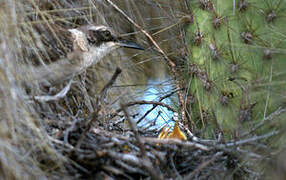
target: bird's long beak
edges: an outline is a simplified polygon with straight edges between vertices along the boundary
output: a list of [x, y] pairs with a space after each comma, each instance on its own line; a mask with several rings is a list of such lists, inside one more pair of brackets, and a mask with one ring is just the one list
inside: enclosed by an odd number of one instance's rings
[[145, 50], [145, 48], [138, 44], [134, 42], [130, 41], [122, 40], [118, 40], [118, 45], [121, 47], [129, 48], [141, 50]]

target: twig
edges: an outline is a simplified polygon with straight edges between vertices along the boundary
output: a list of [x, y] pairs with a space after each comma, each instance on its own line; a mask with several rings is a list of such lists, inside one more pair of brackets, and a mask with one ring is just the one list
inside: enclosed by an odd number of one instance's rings
[[[121, 167], [127, 170], [128, 172], [133, 173], [139, 173], [144, 175], [147, 176], [148, 174], [144, 171], [138, 167], [134, 167], [134, 164], [133, 166], [129, 165], [123, 161], [121, 160], [115, 160], [115, 163], [119, 165]], [[131, 177], [130, 179], [132, 179]]]
[[121, 103], [121, 108], [124, 113], [125, 117], [128, 122], [131, 129], [132, 130], [139, 145], [140, 150], [143, 157], [142, 161], [142, 165], [145, 166], [146, 169], [152, 178], [153, 179], [163, 179], [163, 176], [160, 171], [156, 170], [153, 165], [151, 161], [148, 157], [146, 153], [146, 150], [144, 146], [143, 142], [140, 137], [136, 126], [135, 122], [130, 119], [129, 116], [129, 115], [126, 109], [127, 106], [122, 104]]
[[116, 152], [109, 150], [110, 151], [106, 151], [106, 154], [112, 158], [115, 159], [123, 161], [128, 163], [134, 166], [141, 167], [142, 167], [147, 170], [150, 175], [151, 175], [152, 179], [164, 179], [161, 177], [163, 177], [161, 173], [159, 174], [158, 174], [152, 166], [151, 162], [146, 160], [147, 159], [141, 159], [136, 156], [131, 154], [127, 154]]
[[[151, 42], [155, 47], [159, 53], [163, 56], [164, 59], [167, 63], [171, 69], [173, 76], [174, 79], [176, 83], [176, 85], [178, 89], [182, 89], [182, 86], [179, 80], [178, 79], [178, 74], [176, 70], [176, 65], [166, 54], [159, 46], [149, 33], [147, 32], [139, 25], [125, 13], [115, 4], [110, 0], [106, 0], [107, 2], [121, 14], [132, 24], [142, 32]], [[180, 105], [181, 111], [181, 117], [184, 124], [185, 125], [187, 125], [187, 121], [185, 113], [185, 109], [183, 96], [181, 91], [178, 91], [178, 97]]]
[[126, 109], [127, 106], [122, 104], [121, 103], [121, 108], [125, 116], [125, 120], [127, 120], [131, 129], [132, 130], [139, 145], [141, 152], [144, 157], [146, 157], [146, 151], [141, 139], [139, 135], [138, 130], [135, 123], [133, 123], [135, 122], [131, 120], [129, 114]]
[[[208, 146], [212, 146], [212, 144], [208, 144], [204, 145], [203, 143], [198, 142], [194, 142], [186, 141], [188, 142], [178, 140], [176, 139], [161, 139], [150, 137], [141, 137], [142, 142], [145, 144], [147, 143], [152, 144], [157, 146], [157, 144], [161, 144], [162, 146], [167, 145], [177, 145], [182, 147], [183, 148], [188, 149], [192, 149], [197, 148], [204, 151], [208, 151], [212, 149]], [[98, 135], [103, 135], [106, 137], [116, 137], [116, 138], [124, 140], [128, 140], [129, 138], [125, 136], [117, 134], [112, 133], [108, 131], [96, 128], [93, 128], [92, 132]]]
[[[77, 150], [79, 148], [80, 148], [82, 142], [85, 137], [87, 132], [90, 131], [91, 128], [93, 123], [97, 118], [98, 114], [100, 111], [102, 107], [102, 106], [99, 105], [99, 101], [100, 103], [104, 97], [106, 92], [108, 88], [112, 86], [112, 85], [115, 81], [120, 73], [121, 73], [121, 69], [120, 68], [116, 68], [115, 72], [112, 77], [109, 81], [104, 87], [101, 91], [96, 101], [96, 105], [97, 105], [96, 109], [91, 115], [88, 119], [90, 121], [88, 121], [82, 134], [76, 145]], [[82, 122], [87, 122], [85, 121], [84, 121]]]
[[218, 129], [218, 133], [219, 137], [218, 135], [218, 141], [224, 142], [224, 133], [222, 129], [220, 124], [219, 124], [217, 120], [217, 115], [216, 117], [215, 113], [213, 109], [212, 112], [214, 119], [213, 117], [214, 126], [215, 124], [217, 131]]
[[[155, 101], [147, 101], [141, 100], [143, 101], [138, 101], [130, 102], [124, 105], [127, 107], [137, 105], [143, 105], [150, 104], [164, 107], [168, 109], [169, 111], [176, 112], [176, 110], [170, 106], [164, 103]], [[119, 112], [123, 109], [119, 109], [119, 110], [116, 111]]]
[[[154, 104], [152, 108], [151, 108], [147, 111], [146, 112], [137, 122], [138, 125], [150, 112], [151, 112], [159, 105], [155, 104]], [[180, 90], [181, 89], [177, 89], [173, 91], [172, 92], [160, 98], [159, 101], [160, 102], [167, 98], [168, 98], [174, 94], [176, 92]]]
[[223, 154], [223, 152], [217, 152], [211, 159], [205, 162], [204, 162], [190, 174], [184, 177], [184, 179], [193, 179], [194, 176], [205, 168], [211, 163], [215, 161], [217, 158]]
[[45, 102], [52, 101], [56, 101], [66, 96], [66, 95], [69, 91], [72, 83], [73, 81], [73, 77], [69, 82], [60, 92], [53, 96], [48, 96], [50, 95], [44, 96], [34, 96], [34, 99], [38, 101]]
[[101, 168], [109, 172], [111, 172], [116, 175], [125, 175], [123, 171], [119, 169], [112, 166], [106, 165], [102, 166], [101, 167]]
[[[147, 168], [146, 165], [150, 163], [146, 163], [146, 159], [145, 161], [132, 154], [128, 154], [117, 152], [110, 150], [106, 150], [105, 152], [106, 154], [114, 159], [119, 160], [126, 162], [127, 162], [132, 165], [134, 166]], [[152, 167], [148, 167], [149, 170]]]
[[260, 128], [268, 122], [272, 120], [275, 116], [279, 116], [281, 114], [286, 112], [286, 109], [282, 109], [280, 106], [278, 109], [262, 120], [254, 127], [250, 128], [251, 129], [247, 132], [244, 133], [239, 137], [242, 138], [246, 136], [247, 136], [255, 131]]
[[[81, 134], [81, 135], [75, 147], [77, 149], [79, 149], [80, 148], [83, 141], [86, 136], [87, 132], [89, 132], [89, 131], [91, 128], [93, 123], [97, 118], [98, 114], [101, 109], [101, 106], [98, 106], [95, 112], [92, 113], [92, 118], [88, 118], [88, 122], [87, 123], [84, 127], [85, 127], [82, 133]], [[84, 124], [87, 121], [83, 121]]]
[[273, 64], [271, 60], [270, 75], [269, 80], [269, 84], [267, 88], [267, 95], [265, 105], [264, 113], [263, 118], [265, 119], [267, 111], [267, 109], [269, 102], [271, 87], [271, 85], [270, 85], [272, 81], [272, 77], [273, 73], [272, 74], [273, 68]]
[[[243, 156], [247, 156], [248, 158], [252, 158], [261, 159], [262, 157], [262, 156], [256, 153], [249, 150], [244, 150], [239, 147], [235, 149], [237, 150], [236, 151], [243, 154]], [[263, 159], [266, 160], [266, 157], [263, 156]]]
[[175, 153], [173, 152], [174, 153], [169, 153], [168, 159], [169, 157], [171, 167], [175, 174], [175, 177], [178, 177], [176, 179], [180, 180], [184, 180], [183, 179], [176, 168], [175, 165], [173, 157]]
[[73, 146], [69, 144], [64, 142], [57, 139], [52, 138], [54, 137], [48, 136], [48, 139], [52, 142], [56, 144], [62, 145], [63, 146], [67, 149], [74, 150], [74, 147]]
[[[164, 107], [168, 109], [169, 111], [176, 112], [176, 110], [168, 105], [164, 103], [155, 101], [133, 101], [135, 102], [130, 102], [124, 105], [128, 107], [136, 105], [142, 105], [151, 104], [155, 106], [155, 105]], [[117, 109], [115, 113], [111, 114], [110, 119], [114, 118], [114, 117], [118, 116], [118, 113], [122, 111], [122, 108], [118, 108], [120, 109]]]
[[146, 137], [142, 139], [145, 143], [148, 143], [164, 145], [170, 145], [172, 144], [177, 145], [183, 148], [190, 149], [198, 148], [199, 149], [204, 151], [208, 151], [212, 149], [211, 148], [205, 145], [199, 143], [193, 142], [186, 141], [188, 142], [186, 142], [175, 139], [164, 139], [152, 138], [148, 138]]
[[78, 126], [79, 122], [79, 119], [77, 118], [75, 118], [72, 123], [70, 127], [66, 128], [65, 132], [64, 133], [64, 138], [63, 138], [65, 143], [68, 144], [69, 144], [68, 140], [69, 134], [71, 131], [75, 130], [77, 124]]
[[122, 71], [119, 67], [117, 67], [112, 77], [109, 81], [104, 87], [99, 94], [99, 96], [101, 97], [101, 101], [104, 97], [105, 98], [107, 90], [113, 85], [119, 75]]
[[246, 139], [238, 141], [230, 142], [219, 146], [221, 147], [225, 147], [236, 146], [245, 144], [253, 142], [264, 139], [271, 137], [275, 135], [277, 135], [281, 132], [279, 131], [274, 131], [260, 136], [256, 136]]

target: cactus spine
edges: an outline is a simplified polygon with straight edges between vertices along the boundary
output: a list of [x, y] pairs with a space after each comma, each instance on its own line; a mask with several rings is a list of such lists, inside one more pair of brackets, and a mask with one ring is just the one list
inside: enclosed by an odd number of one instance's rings
[[[189, 60], [186, 64], [187, 87], [189, 87], [188, 94], [196, 99], [190, 105], [192, 110], [188, 113], [195, 122], [201, 127], [207, 127], [208, 124], [214, 123], [226, 131], [238, 130], [250, 125], [262, 119], [276, 108], [285, 102], [286, 83], [285, 79], [286, 55], [285, 51], [286, 43], [286, 18], [285, 14], [286, 2], [281, 0], [274, 1], [270, 0], [241, 0], [237, 1], [223, 0], [197, 0], [190, 3], [194, 19], [194, 23], [187, 27], [187, 35], [189, 42], [190, 56]], [[240, 131], [235, 131], [237, 136]]]

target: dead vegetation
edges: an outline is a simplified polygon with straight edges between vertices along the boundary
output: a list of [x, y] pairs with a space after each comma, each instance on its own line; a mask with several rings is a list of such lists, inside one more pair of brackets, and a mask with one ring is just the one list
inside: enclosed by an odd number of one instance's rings
[[[7, 0], [1, 3], [0, 30], [0, 143], [0, 175], [4, 179], [151, 179], [262, 179], [267, 172], [282, 172], [275, 174], [276, 178], [285, 178], [285, 161], [275, 161], [275, 157], [284, 157], [280, 147], [284, 130], [280, 123], [286, 110], [281, 107], [234, 139], [230, 135], [224, 138], [224, 131], [215, 132], [213, 140], [200, 137], [200, 131], [195, 131], [190, 125], [195, 123], [186, 117], [185, 110], [184, 86], [180, 72], [184, 60], [188, 54], [184, 37], [184, 24], [194, 21], [187, 7], [187, 1], [178, 2], [154, 1], [121, 1], [114, 10], [114, 1], [82, 1], [66, 0], [60, 1], [36, 0], [12, 1]], [[90, 67], [78, 75], [56, 83], [33, 79], [30, 73], [37, 74], [37, 70], [64, 58], [73, 48], [68, 42], [68, 34], [64, 34], [66, 29], [78, 27], [86, 24], [102, 24], [109, 25], [121, 33], [126, 33], [148, 48], [144, 53], [120, 50], [110, 55], [94, 67]], [[157, 107], [164, 107], [171, 111], [178, 112], [182, 120], [181, 128], [186, 133], [187, 141], [157, 138], [160, 128], [149, 128], [156, 125], [156, 119], [146, 127], [137, 126], [135, 122], [139, 123]], [[170, 70], [156, 61], [165, 62], [170, 69], [172, 79], [169, 83], [174, 88], [164, 95], [160, 95], [158, 101], [147, 101], [136, 97], [138, 91], [131, 87], [114, 88], [121, 85], [147, 84], [147, 79], [155, 72], [165, 74]], [[163, 100], [177, 95], [179, 100], [177, 106], [164, 103]], [[142, 113], [135, 107], [150, 103], [154, 107], [146, 110]], [[268, 163], [274, 165], [272, 170], [266, 171]], [[151, 59], [151, 65], [144, 63], [145, 59]], [[213, 129], [213, 131], [220, 130], [217, 123]], [[132, 18], [131, 24], [125, 17]]]

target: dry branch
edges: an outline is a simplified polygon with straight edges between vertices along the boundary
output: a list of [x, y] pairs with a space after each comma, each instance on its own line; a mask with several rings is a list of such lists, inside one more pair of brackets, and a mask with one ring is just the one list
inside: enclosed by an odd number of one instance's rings
[[[142, 117], [138, 119], [137, 124], [138, 124], [145, 118], [146, 118], [147, 115], [151, 112], [158, 106], [160, 106], [158, 104], [154, 104], [152, 108], [151, 108], [147, 111], [146, 112]], [[175, 90], [164, 96], [160, 98], [158, 102], [160, 102], [167, 98], [171, 97], [172, 95], [178, 91], [180, 90], [178, 89]]]
[[47, 95], [43, 96], [34, 96], [34, 99], [38, 101], [45, 102], [52, 101], [56, 101], [62, 98], [64, 98], [69, 91], [73, 80], [73, 77], [69, 82], [60, 92], [55, 95], [51, 96]]
[[150, 160], [146, 154], [146, 150], [141, 138], [139, 135], [136, 124], [130, 118], [126, 108], [126, 105], [121, 105], [121, 109], [123, 110], [125, 117], [128, 122], [130, 127], [135, 135], [135, 137], [139, 145], [140, 150], [143, 157], [141, 160], [140, 165], [141, 163], [143, 167], [146, 168], [153, 180], [154, 179], [159, 179], [157, 180], [163, 179], [163, 177], [162, 173], [155, 168]]
[[[93, 122], [98, 119], [98, 113], [101, 111], [102, 107], [100, 104], [100, 103], [105, 96], [106, 96], [106, 92], [114, 83], [121, 72], [122, 72], [120, 68], [116, 68], [116, 69], [113, 75], [109, 81], [104, 87], [101, 91], [98, 97], [97, 96], [96, 105], [96, 109], [95, 111], [91, 113], [91, 115], [87, 120], [87, 122], [87, 123], [82, 126], [85, 126], [85, 128], [80, 138], [77, 143], [76, 148], [80, 148], [82, 142], [86, 135], [86, 134], [92, 127]], [[85, 123], [86, 121], [82, 121]]]
[[202, 171], [202, 169], [206, 168], [210, 163], [214, 162], [217, 158], [223, 154], [222, 152], [217, 152], [211, 159], [205, 162], [204, 162], [191, 173], [183, 178], [186, 179], [193, 179], [195, 175], [201, 171]]

